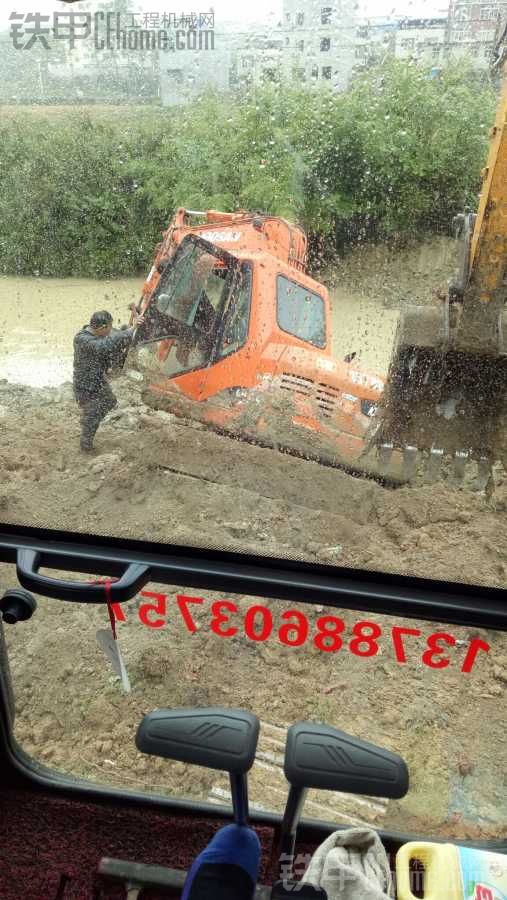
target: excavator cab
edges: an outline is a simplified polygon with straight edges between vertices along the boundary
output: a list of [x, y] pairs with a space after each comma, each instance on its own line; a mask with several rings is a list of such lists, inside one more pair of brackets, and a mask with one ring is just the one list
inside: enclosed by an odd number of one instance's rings
[[[189, 416], [220, 432], [332, 466], [342, 467], [398, 483], [405, 479], [401, 455], [396, 453], [391, 465], [381, 469], [376, 459], [365, 459], [367, 443], [384, 382], [375, 375], [355, 366], [353, 353], [338, 361], [333, 354], [332, 311], [328, 290], [305, 272], [305, 261], [294, 248], [305, 243], [305, 233], [281, 219], [244, 214], [200, 213], [216, 226], [211, 232], [208, 225], [189, 226], [182, 209], [168, 229], [166, 239], [145, 284], [145, 293], [138, 310], [143, 312], [144, 323], [139, 330], [129, 364], [141, 371], [144, 382], [143, 398], [146, 404], [184, 417]], [[181, 237], [174, 247], [175, 232]]]
[[149, 370], [156, 367], [167, 376], [172, 377], [206, 367], [241, 347], [247, 336], [251, 289], [251, 271], [248, 264], [240, 262], [230, 254], [197, 237], [188, 235], [177, 250], [174, 258], [162, 275], [145, 314], [145, 321], [137, 338], [141, 358]]

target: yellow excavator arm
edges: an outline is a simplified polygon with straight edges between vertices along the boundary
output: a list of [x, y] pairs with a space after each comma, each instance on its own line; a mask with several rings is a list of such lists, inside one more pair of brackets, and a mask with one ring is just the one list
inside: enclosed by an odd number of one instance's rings
[[507, 260], [507, 64], [506, 23], [501, 30], [494, 67], [502, 73], [502, 85], [495, 123], [490, 134], [491, 141], [487, 163], [482, 173], [483, 183], [479, 205], [470, 244], [468, 280], [464, 288], [463, 313], [458, 344], [468, 349], [472, 348], [504, 352], [503, 341], [502, 316], [505, 303]]
[[469, 278], [480, 288], [482, 303], [489, 303], [493, 293], [503, 286], [507, 264], [507, 45], [505, 36], [507, 31], [507, 22], [503, 30], [501, 57], [496, 62], [502, 73], [502, 84], [500, 101], [498, 105], [495, 123], [491, 131], [491, 143], [487, 163], [482, 175], [484, 179], [471, 246]]

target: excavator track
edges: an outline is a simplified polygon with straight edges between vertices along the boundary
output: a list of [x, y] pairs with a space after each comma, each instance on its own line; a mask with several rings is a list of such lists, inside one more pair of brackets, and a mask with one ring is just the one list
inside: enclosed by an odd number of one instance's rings
[[[405, 485], [408, 481], [403, 475], [399, 457], [396, 464], [383, 467], [379, 466], [375, 453], [371, 453], [368, 462], [360, 458], [355, 461], [348, 460], [338, 455], [335, 444], [330, 440], [324, 441], [321, 436], [294, 423], [298, 411], [287, 400], [286, 396], [276, 391], [258, 392], [254, 389], [246, 393], [246, 401], [240, 404], [241, 412], [229, 420], [217, 414], [217, 406], [208, 411], [205, 405], [187, 397], [153, 392], [149, 376], [145, 376], [145, 385], [142, 391], [142, 400], [149, 407], [168, 412], [184, 420], [198, 422], [207, 429], [233, 440], [268, 449], [342, 471], [354, 477], [371, 479], [385, 487], [394, 489]], [[222, 411], [227, 408], [223, 404]]]

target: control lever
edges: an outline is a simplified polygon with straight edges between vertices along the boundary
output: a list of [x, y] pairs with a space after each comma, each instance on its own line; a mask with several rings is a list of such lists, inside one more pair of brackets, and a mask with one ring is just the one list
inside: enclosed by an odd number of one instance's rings
[[156, 710], [144, 716], [136, 735], [136, 745], [139, 752], [228, 772], [230, 780], [234, 820], [237, 825], [246, 825], [248, 817], [248, 789], [246, 775], [253, 765], [258, 741], [260, 724], [256, 716], [246, 711], [217, 708]]
[[[291, 872], [298, 825], [308, 789], [312, 788], [371, 796], [399, 799], [407, 794], [409, 782], [407, 766], [399, 755], [361, 740], [329, 726], [300, 721], [289, 728], [286, 742], [284, 772], [290, 787], [282, 823], [279, 847], [280, 880], [288, 882], [287, 875]], [[281, 865], [282, 854], [287, 862]]]

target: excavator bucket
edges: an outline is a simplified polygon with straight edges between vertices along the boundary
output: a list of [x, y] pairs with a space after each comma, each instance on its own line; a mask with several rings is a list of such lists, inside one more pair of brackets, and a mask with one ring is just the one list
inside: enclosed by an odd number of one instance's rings
[[402, 317], [399, 324], [374, 441], [380, 458], [396, 448], [403, 452], [405, 473], [409, 479], [432, 482], [442, 477], [455, 486], [463, 485], [482, 492], [492, 477], [493, 464], [506, 462], [507, 382], [507, 355], [500, 353], [467, 352], [449, 345], [449, 321], [454, 311], [443, 305], [441, 309], [414, 308]]

